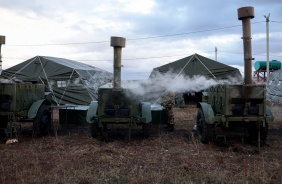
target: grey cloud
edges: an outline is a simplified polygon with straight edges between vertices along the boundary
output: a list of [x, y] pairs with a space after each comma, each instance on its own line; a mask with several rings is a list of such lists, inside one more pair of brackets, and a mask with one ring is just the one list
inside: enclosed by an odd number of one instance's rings
[[[264, 15], [271, 13], [270, 20], [274, 20], [279, 21], [282, 16], [282, 1], [274, 0], [267, 1], [263, 0], [252, 0], [248, 1], [244, 0], [228, 1], [224, 0], [214, 1], [192, 0], [157, 0], [151, 14], [142, 14], [122, 11], [122, 4], [115, 1], [106, 0], [98, 2], [96, 1], [69, 1], [65, 0], [61, 1], [49, 0], [51, 1], [25, 0], [21, 1], [13, 0], [0, 0], [1, 8], [6, 8], [17, 12], [23, 16], [26, 16], [26, 12], [31, 11], [38, 15], [60, 23], [68, 22], [67, 13], [75, 13], [80, 20], [72, 25], [69, 25], [69, 29], [75, 31], [75, 35], [71, 39], [63, 36], [55, 43], [66, 43], [96, 41], [106, 41], [110, 39], [110, 36], [123, 36], [128, 39], [135, 38], [184, 33], [209, 29], [225, 27], [242, 24], [237, 17], [237, 8], [244, 6], [254, 6], [256, 16], [251, 22], [265, 21]], [[238, 65], [243, 63], [242, 54], [220, 53], [220, 50], [234, 51], [239, 50], [243, 51], [243, 42], [240, 37], [242, 30], [241, 26], [234, 28], [177, 36], [133, 41], [127, 40], [127, 46], [124, 51], [124, 55], [129, 58], [140, 57], [145, 57], [180, 54], [183, 52], [183, 45], [177, 41], [188, 40], [195, 41], [212, 36], [218, 36], [230, 34], [238, 34], [238, 41], [234, 43], [227, 48], [223, 48], [219, 45], [205, 45], [205, 43], [198, 47], [201, 51], [213, 50], [214, 46], [218, 46], [219, 52], [219, 61], [228, 64]], [[94, 59], [112, 59], [112, 49], [107, 42], [102, 44], [69, 45], [65, 52], [70, 54], [81, 53], [86, 55], [91, 52]], [[109, 24], [113, 22], [120, 25], [130, 24], [129, 28], [118, 29], [113, 27], [109, 28], [99, 28], [93, 23], [88, 22], [87, 18], [98, 17], [105, 22]], [[265, 38], [253, 39], [253, 52], [259, 55], [265, 53]], [[147, 72], [151, 66], [147, 66], [147, 69], [140, 63], [145, 61], [138, 60], [136, 61], [124, 61], [128, 68], [124, 71], [128, 72], [134, 70], [134, 67], [138, 67]], [[282, 42], [281, 38], [270, 37], [270, 47], [272, 53], [281, 52], [280, 47]], [[252, 31], [253, 35], [257, 33], [265, 33], [265, 22], [252, 25]], [[274, 32], [281, 32], [281, 24], [270, 22], [270, 30]], [[173, 57], [164, 59], [152, 60], [159, 64], [162, 61], [174, 61]], [[113, 7], [103, 11], [100, 6]], [[90, 30], [84, 30], [84, 26], [92, 27]], [[214, 53], [208, 53], [210, 58], [214, 58]], [[263, 59], [263, 56], [255, 56], [256, 58]], [[132, 47], [132, 45], [138, 45], [139, 47]]]

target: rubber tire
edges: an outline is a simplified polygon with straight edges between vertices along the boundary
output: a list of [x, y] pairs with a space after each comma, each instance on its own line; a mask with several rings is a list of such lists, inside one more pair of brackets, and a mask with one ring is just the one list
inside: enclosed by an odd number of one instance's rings
[[203, 111], [204, 110], [200, 109], [198, 110], [197, 119], [197, 128], [196, 135], [197, 137], [201, 142], [207, 144], [205, 143], [213, 142], [214, 138], [214, 130], [212, 126], [212, 125], [206, 123]]
[[51, 129], [51, 112], [49, 108], [42, 104], [38, 111], [36, 116], [33, 120], [33, 128], [35, 135], [40, 136], [44, 136], [48, 135]]
[[143, 123], [142, 125], [143, 133], [144, 138], [149, 138], [151, 135], [151, 122], [147, 123]]
[[6, 116], [0, 116], [0, 138], [2, 138], [6, 137], [5, 129], [7, 128], [8, 124], [8, 117]]
[[[258, 132], [257, 128], [256, 123], [252, 123], [254, 124], [251, 124], [248, 130], [249, 134], [250, 141], [255, 145], [257, 146], [259, 144], [257, 143], [258, 137]], [[262, 127], [261, 125], [260, 129], [261, 143], [260, 145], [263, 146], [266, 144], [266, 138], [267, 140], [269, 126], [268, 123], [265, 123], [265, 127]]]
[[168, 124], [165, 128], [166, 131], [174, 131], [174, 124]]
[[93, 138], [97, 138], [101, 133], [101, 129], [102, 131], [101, 127], [98, 126], [98, 122], [96, 121], [92, 122], [94, 123], [90, 123], [90, 127], [91, 135]]

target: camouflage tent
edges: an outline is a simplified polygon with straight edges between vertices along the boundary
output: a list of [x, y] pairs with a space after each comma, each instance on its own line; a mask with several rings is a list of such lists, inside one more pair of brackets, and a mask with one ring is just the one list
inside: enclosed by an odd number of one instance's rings
[[266, 96], [267, 94], [267, 100], [273, 102], [278, 103], [276, 104], [281, 104], [282, 102], [282, 71], [281, 69], [271, 73], [268, 80], [267, 81], [267, 91]]
[[156, 68], [155, 67], [151, 73], [149, 78], [153, 78], [155, 75], [168, 73], [169, 72], [177, 74], [181, 74], [187, 76], [191, 78], [194, 76], [198, 75], [205, 76], [208, 78], [213, 78], [219, 80], [227, 80], [231, 78], [237, 78], [242, 81], [242, 77], [240, 72], [239, 69], [229, 66], [219, 62], [213, 60], [202, 56], [198, 54], [194, 54], [194, 55], [189, 56], [168, 64]]
[[57, 105], [67, 104], [84, 105], [89, 105], [92, 100], [97, 100], [98, 96], [98, 87], [110, 81], [113, 77], [112, 73], [105, 71], [95, 67], [78, 62], [66, 59], [60, 58], [51, 57], [43, 56], [36, 56], [15, 66], [14, 66], [3, 71], [1, 76], [7, 79], [14, 80], [20, 80], [25, 82], [40, 83], [44, 83], [46, 86], [46, 90], [50, 90], [53, 95], [53, 102]]

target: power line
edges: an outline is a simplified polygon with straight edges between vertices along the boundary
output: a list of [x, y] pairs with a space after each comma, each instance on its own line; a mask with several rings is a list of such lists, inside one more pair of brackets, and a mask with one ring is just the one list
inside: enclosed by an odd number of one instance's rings
[[92, 42], [84, 42], [70, 43], [66, 43], [50, 44], [43, 44], [27, 45], [4, 45], [7, 46], [18, 46], [16, 47], [20, 46], [18, 47], [23, 46], [54, 46], [69, 45], [74, 45], [87, 44], [102, 43], [107, 43], [111, 41], [94, 41]]
[[165, 37], [179, 36], [182, 35], [192, 34], [204, 32], [219, 30], [232, 28], [236, 27], [240, 27], [242, 25], [237, 25], [233, 26], [219, 28], [216, 28], [204, 30], [190, 32], [184, 33], [173, 34], [167, 35], [154, 36], [150, 37], [137, 38], [133, 39], [126, 39], [129, 40], [133, 40], [131, 41], [138, 40], [147, 39], [151, 39]]
[[[137, 58], [123, 59], [124, 60], [133, 60], [146, 59], [153, 59], [160, 58], [173, 57], [186, 55], [188, 54], [179, 54], [181, 55], [177, 55], [165, 56], [154, 57], [142, 58]], [[210, 52], [214, 52], [212, 51], [207, 51]]]
[[[148, 37], [132, 38], [127, 39], [128, 41], [132, 41], [148, 39], [152, 39], [166, 37], [178, 36], [192, 34], [200, 33], [205, 32], [220, 30], [233, 28], [237, 27], [241, 27], [243, 25], [235, 25], [233, 26], [223, 27], [219, 28], [215, 28], [203, 30], [189, 32], [183, 33], [170, 34], [166, 35], [152, 36]], [[18, 46], [16, 47], [25, 46], [55, 46], [68, 45], [72, 45], [89, 44], [97, 44], [104, 43], [108, 43], [111, 41], [93, 41], [89, 42], [84, 42], [70, 43], [66, 43], [48, 44], [41, 44], [27, 45], [23, 44], [19, 45], [4, 45], [7, 46]], [[264, 22], [265, 21], [262, 21], [258, 22], [254, 22], [251, 24], [255, 24]]]
[[[139, 60], [152, 59], [167, 58], [171, 57], [184, 56], [182, 55], [188, 56], [189, 54], [187, 53], [185, 54], [170, 55], [164, 56], [156, 56], [150, 57], [134, 58], [125, 58], [121, 60]], [[225, 53], [238, 54], [243, 55], [243, 52], [232, 51], [228, 51], [218, 50], [218, 52]], [[87, 59], [82, 59], [80, 60], [75, 60], [78, 61], [112, 61], [112, 59], [95, 60]], [[20, 59], [27, 60], [29, 59], [23, 58], [17, 58], [7, 57], [3, 57], [1, 58], [12, 59]], [[262, 56], [266, 56], [266, 54], [254, 54], [252, 55]], [[276, 57], [282, 57], [282, 56], [276, 55], [271, 55], [269, 56]], [[210, 53], [215, 51], [204, 51], [206, 52], [202, 52], [205, 53]]]
[[271, 22], [278, 23], [282, 23], [282, 22], [276, 21], [268, 21]]
[[[156, 59], [161, 58], [174, 57], [186, 55], [189, 55], [187, 54], [178, 54], [178, 55], [162, 56], [151, 57], [137, 58], [125, 58], [121, 60], [135, 60], [150, 59]], [[99, 60], [83, 59], [81, 60], [75, 60], [78, 61], [112, 61], [112, 59]], [[14, 59], [22, 59], [26, 60], [28, 59], [22, 58], [15, 58], [7, 57], [3, 57], [1, 58]], [[207, 51], [204, 53], [215, 52], [213, 51]]]
[[[23, 60], [29, 60], [25, 58], [2, 57], [2, 58], [6, 58], [6, 59], [23, 59]], [[29, 59], [30, 59], [30, 58]]]
[[[193, 34], [197, 33], [206, 32], [219, 30], [233, 28], [237, 27], [241, 27], [243, 25], [233, 25], [235, 26], [230, 26], [226, 27], [216, 28], [203, 30], [190, 32], [184, 33], [173, 34], [167, 35], [154, 36], [150, 37], [137, 38], [133, 39], [126, 39], [129, 40], [133, 40], [131, 41], [138, 40], [147, 39], [151, 39], [163, 37], [179, 36], [182, 35]], [[254, 22], [250, 24], [256, 24], [261, 23], [266, 21], [260, 21], [258, 22]]]
[[239, 54], [244, 54], [242, 52], [228, 51], [216, 50], [219, 52], [226, 53]]
[[[180, 54], [178, 55], [162, 56], [157, 57], [153, 57], [139, 58], [125, 58], [121, 60], [133, 60], [148, 59], [153, 59], [160, 58], [173, 57], [186, 55], [188, 54]], [[112, 59], [98, 60], [94, 60], [84, 59], [82, 60], [75, 60], [78, 61], [112, 61]], [[7, 57], [3, 57], [1, 58], [14, 59], [25, 59], [23, 58], [15, 58]], [[210, 52], [214, 52], [212, 51], [207, 51]]]
[[[218, 50], [218, 52], [228, 53], [237, 54], [244, 54], [242, 52], [238, 52], [228, 51], [224, 51]], [[254, 54], [253, 52], [253, 55], [262, 56], [266, 56], [266, 54]], [[268, 55], [271, 56], [278, 57], [282, 57], [282, 56], [276, 55]]]

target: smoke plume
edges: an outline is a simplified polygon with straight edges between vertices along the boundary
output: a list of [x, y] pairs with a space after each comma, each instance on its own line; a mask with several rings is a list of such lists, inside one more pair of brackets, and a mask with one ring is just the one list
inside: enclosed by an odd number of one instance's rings
[[152, 102], [156, 100], [166, 91], [172, 92], [177, 94], [178, 93], [184, 93], [199, 92], [204, 90], [212, 86], [219, 84], [238, 84], [241, 82], [240, 77], [236, 78], [237, 77], [228, 77], [224, 80], [217, 80], [212, 78], [208, 78], [204, 76], [198, 75], [191, 78], [185, 75], [178, 75], [170, 72], [165, 74], [158, 73], [153, 77], [146, 80], [141, 81], [137, 82], [126, 82], [128, 83], [122, 86], [124, 87], [130, 84], [131, 94], [136, 95], [138, 99], [142, 99], [144, 101], [148, 101]]
[[22, 81], [15, 78], [9, 79], [0, 78], [0, 83], [11, 83], [20, 82]]

